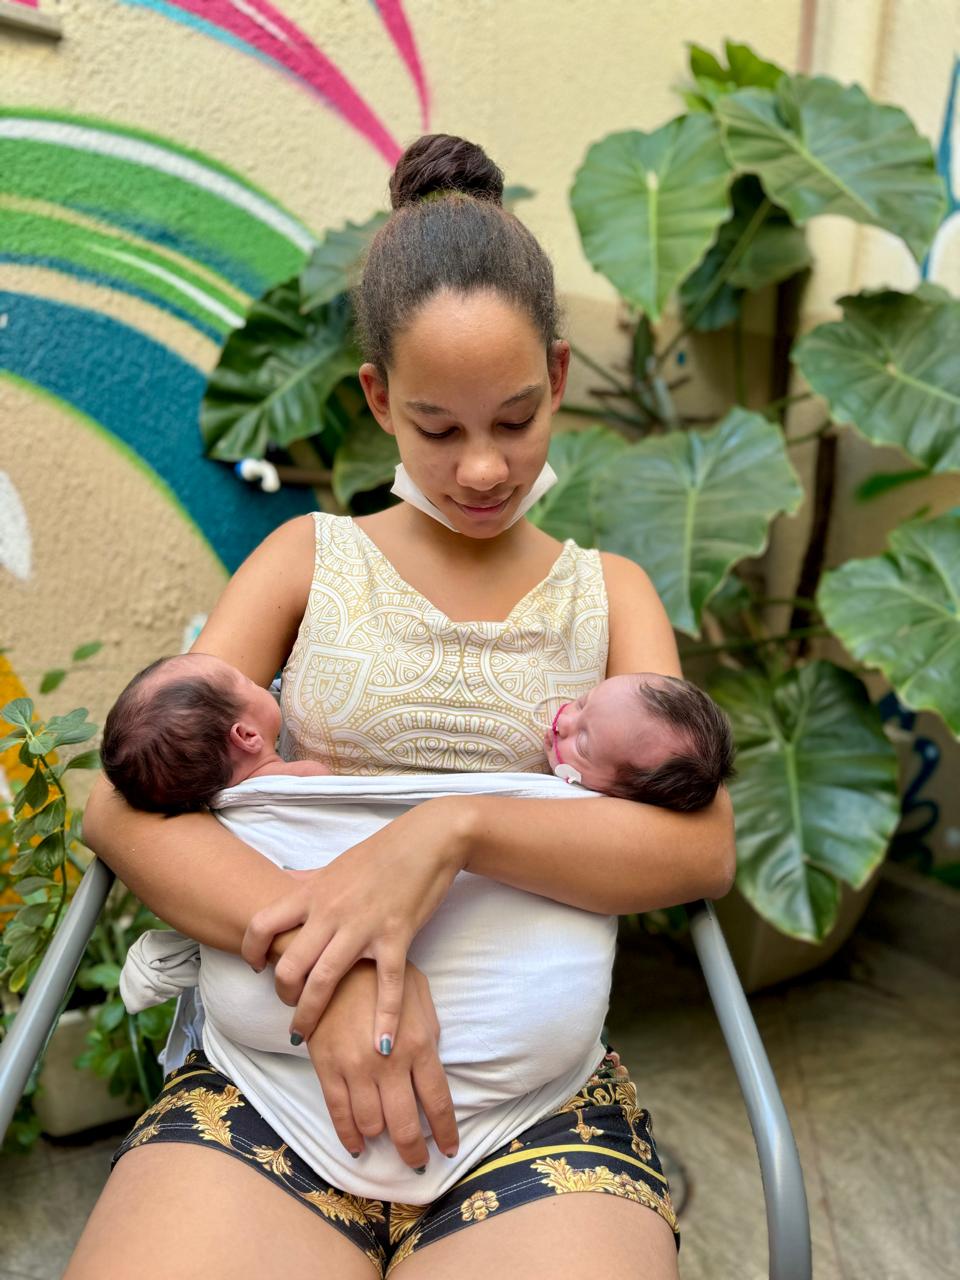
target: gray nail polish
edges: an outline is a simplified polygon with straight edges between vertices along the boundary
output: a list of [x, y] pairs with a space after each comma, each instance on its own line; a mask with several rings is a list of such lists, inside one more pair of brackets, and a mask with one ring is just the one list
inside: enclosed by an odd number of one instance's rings
[[389, 1036], [384, 1035], [380, 1038], [379, 1047], [380, 1053], [384, 1056], [389, 1056], [392, 1048], [392, 1042]]
[[426, 1165], [419, 1167], [414, 1169], [414, 1172], [419, 1175], [425, 1174], [426, 1170]]
[[300, 1034], [295, 1032], [290, 1035], [290, 1041], [293, 1046], [299, 1046], [303, 1041], [303, 1036]]
[[362, 1152], [357, 1151], [353, 1151], [349, 1154], [355, 1159], [359, 1158]]

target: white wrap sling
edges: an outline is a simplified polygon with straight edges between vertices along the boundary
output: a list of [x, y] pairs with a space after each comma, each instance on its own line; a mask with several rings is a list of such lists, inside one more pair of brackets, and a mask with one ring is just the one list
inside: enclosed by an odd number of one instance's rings
[[[306, 1044], [291, 1047], [288, 1031], [292, 1010], [276, 997], [271, 966], [257, 976], [240, 957], [201, 945], [199, 990], [206, 1015], [201, 1043], [212, 1064], [228, 1076], [293, 1149], [331, 1184], [358, 1195], [415, 1203], [430, 1203], [487, 1154], [572, 1096], [604, 1056], [600, 1035], [607, 1008], [616, 933], [616, 918], [590, 913], [468, 873], [459, 874], [443, 904], [414, 940], [409, 958], [427, 976], [441, 1026], [439, 1053], [449, 1081], [462, 1141], [456, 1158], [448, 1159], [429, 1141], [430, 1160], [425, 1175], [415, 1176], [400, 1159], [387, 1135], [368, 1141], [365, 1155], [354, 1161], [343, 1148], [331, 1124]], [[411, 806], [432, 796], [480, 792], [528, 798], [582, 798], [591, 794], [547, 776], [517, 773], [412, 777], [263, 777], [221, 793], [217, 816], [233, 833], [279, 865], [298, 870], [321, 867]], [[163, 958], [163, 934], [153, 934], [131, 954], [124, 971], [123, 995], [135, 1008], [165, 997], [191, 974], [179, 934], [171, 935], [167, 947], [173, 967], [173, 986]], [[151, 998], [151, 972], [159, 979]]]

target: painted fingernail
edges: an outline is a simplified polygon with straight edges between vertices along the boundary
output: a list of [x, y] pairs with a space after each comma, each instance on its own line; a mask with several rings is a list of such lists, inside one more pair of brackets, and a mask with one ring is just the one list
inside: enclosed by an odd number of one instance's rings
[[254, 973], [259, 974], [263, 972], [264, 966], [258, 967], [252, 965], [250, 966]]
[[452, 1159], [458, 1154], [457, 1150], [452, 1150], [444, 1153], [447, 1158]]
[[353, 1151], [349, 1154], [355, 1159], [359, 1158], [362, 1152], [357, 1151]]
[[426, 1165], [419, 1167], [414, 1169], [414, 1172], [419, 1175], [425, 1174], [426, 1170]]
[[298, 1046], [302, 1043], [303, 1039], [302, 1035], [296, 1032], [293, 1032], [290, 1037], [290, 1041], [293, 1046]]
[[390, 1036], [385, 1035], [380, 1038], [379, 1045], [379, 1052], [384, 1056], [389, 1056], [392, 1049], [392, 1040]]

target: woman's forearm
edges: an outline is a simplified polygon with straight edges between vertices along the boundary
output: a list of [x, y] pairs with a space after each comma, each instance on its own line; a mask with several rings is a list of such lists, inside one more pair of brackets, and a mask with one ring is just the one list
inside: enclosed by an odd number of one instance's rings
[[678, 904], [704, 897], [717, 899], [729, 892], [735, 872], [735, 849], [732, 810], [728, 794], [722, 790], [709, 808], [697, 813], [682, 813], [608, 797], [562, 800], [521, 799], [495, 796], [455, 797], [451, 813], [465, 869], [522, 889], [598, 913], [619, 915]]
[[[181, 932], [209, 946], [239, 955], [244, 931], [252, 915], [289, 889], [291, 881], [284, 871], [231, 834], [209, 813], [186, 814], [172, 819], [131, 809], [102, 776], [96, 783], [84, 815], [84, 841], [155, 914]], [[278, 938], [273, 958], [282, 953], [285, 944]]]

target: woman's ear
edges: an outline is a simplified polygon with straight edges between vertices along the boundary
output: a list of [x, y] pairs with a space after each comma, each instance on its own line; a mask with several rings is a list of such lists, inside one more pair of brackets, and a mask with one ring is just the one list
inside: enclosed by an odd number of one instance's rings
[[264, 746], [262, 735], [256, 729], [242, 721], [234, 723], [231, 727], [229, 737], [230, 746], [246, 754], [258, 754]]
[[360, 368], [358, 375], [370, 410], [382, 429], [389, 434], [394, 435], [395, 431], [390, 414], [389, 395], [386, 381], [374, 364], [366, 361]]
[[569, 343], [565, 340], [556, 340], [551, 345], [548, 355], [548, 368], [551, 391], [551, 403], [552, 411], [556, 412], [559, 408], [563, 398], [567, 381], [571, 353]]

